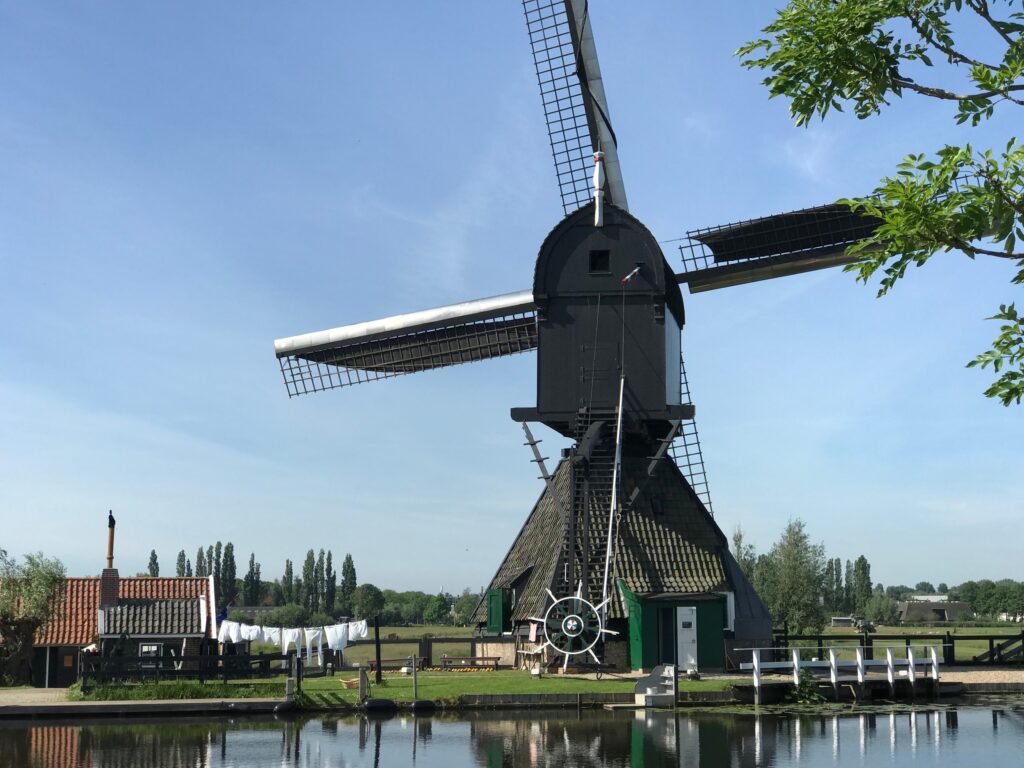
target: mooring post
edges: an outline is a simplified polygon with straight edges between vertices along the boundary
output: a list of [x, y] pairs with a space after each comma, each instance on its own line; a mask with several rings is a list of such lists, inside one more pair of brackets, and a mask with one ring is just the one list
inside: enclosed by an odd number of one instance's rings
[[936, 646], [931, 646], [930, 648], [932, 681], [932, 693], [936, 699], [939, 695], [939, 682], [940, 676], [938, 652]]
[[865, 650], [864, 646], [858, 646], [856, 650], [857, 679], [858, 687], [857, 699], [860, 701], [864, 698], [865, 688]]
[[912, 647], [908, 646], [907, 652], [908, 670], [908, 681], [910, 685], [911, 695], [912, 699], [916, 698], [916, 661]]
[[753, 683], [754, 687], [754, 704], [759, 706], [761, 698], [760, 694], [761, 690], [760, 650], [755, 648], [752, 652]]
[[829, 664], [830, 678], [833, 688], [834, 696], [834, 700], [838, 702], [839, 700], [839, 685], [838, 676], [837, 655], [834, 647], [829, 647]]
[[886, 647], [886, 667], [887, 675], [890, 691], [890, 696], [893, 701], [896, 697], [895, 678], [895, 673], [893, 651], [891, 647]]
[[417, 660], [415, 655], [410, 656], [410, 663], [412, 670], [413, 696], [414, 701], [418, 700], [417, 664]]
[[379, 617], [375, 616], [373, 622], [374, 631], [375, 653], [376, 668], [375, 669], [375, 683], [379, 684], [382, 682], [381, 655], [381, 648], [379, 632]]

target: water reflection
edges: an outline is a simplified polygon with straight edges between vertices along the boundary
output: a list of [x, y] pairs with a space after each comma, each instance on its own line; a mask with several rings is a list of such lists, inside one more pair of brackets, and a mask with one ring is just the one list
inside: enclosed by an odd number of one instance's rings
[[847, 715], [803, 716], [619, 711], [615, 712], [481, 713], [459, 718], [330, 718], [286, 720], [188, 721], [0, 726], [0, 766], [15, 768], [202, 768], [250, 767], [343, 768], [394, 766], [464, 766], [542, 768], [705, 766], [736, 768], [809, 765], [861, 766], [885, 759], [893, 766], [1016, 762], [1024, 748], [1024, 698], [993, 709], [962, 708], [915, 712], [860, 712]]

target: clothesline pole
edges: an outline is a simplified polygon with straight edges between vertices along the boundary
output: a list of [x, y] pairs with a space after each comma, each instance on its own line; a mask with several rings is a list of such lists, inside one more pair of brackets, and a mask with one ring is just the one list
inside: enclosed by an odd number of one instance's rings
[[374, 630], [375, 652], [376, 665], [375, 674], [375, 683], [379, 685], [382, 681], [382, 663], [381, 648], [379, 632], [379, 616], [375, 616], [373, 622]]

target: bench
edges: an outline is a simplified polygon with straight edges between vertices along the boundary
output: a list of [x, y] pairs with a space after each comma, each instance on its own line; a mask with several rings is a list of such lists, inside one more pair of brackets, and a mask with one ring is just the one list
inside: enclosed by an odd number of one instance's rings
[[451, 657], [446, 655], [442, 655], [441, 660], [441, 667], [443, 671], [462, 668], [484, 668], [489, 667], [496, 670], [501, 657], [486, 656], [466, 657]]

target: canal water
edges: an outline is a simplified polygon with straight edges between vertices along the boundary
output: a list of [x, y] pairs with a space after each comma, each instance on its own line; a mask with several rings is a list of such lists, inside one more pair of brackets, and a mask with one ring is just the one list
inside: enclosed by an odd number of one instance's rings
[[725, 713], [571, 711], [476, 713], [458, 717], [337, 718], [138, 721], [123, 722], [0, 724], [0, 765], [4, 768], [275, 768], [339, 768], [407, 766], [457, 768], [462, 766], [601, 767], [701, 766], [705, 768], [789, 766], [959, 766], [1020, 765], [1024, 759], [1024, 698], [1006, 698], [968, 706], [953, 706], [921, 711], [882, 709], [820, 715]]

